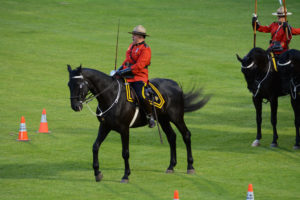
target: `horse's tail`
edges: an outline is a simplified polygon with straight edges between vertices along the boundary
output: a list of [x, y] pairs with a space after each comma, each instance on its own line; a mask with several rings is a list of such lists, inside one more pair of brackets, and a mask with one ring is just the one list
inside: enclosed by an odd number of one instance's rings
[[197, 88], [196, 90], [195, 86], [192, 90], [186, 93], [183, 93], [184, 101], [184, 112], [190, 112], [195, 111], [203, 107], [209, 100], [211, 96], [212, 95], [203, 95], [202, 92], [203, 91], [201, 88]]

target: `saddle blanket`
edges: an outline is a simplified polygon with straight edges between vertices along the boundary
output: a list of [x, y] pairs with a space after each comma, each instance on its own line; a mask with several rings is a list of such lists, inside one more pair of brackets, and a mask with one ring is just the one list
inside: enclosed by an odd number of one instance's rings
[[[153, 105], [158, 108], [161, 109], [165, 102], [165, 101], [158, 89], [150, 82], [149, 81], [149, 85], [145, 84], [142, 90], [142, 97], [148, 101], [150, 105]], [[132, 94], [132, 92], [129, 84], [125, 78], [126, 95], [127, 101], [132, 102], [135, 100]], [[152, 99], [153, 97], [153, 101]]]

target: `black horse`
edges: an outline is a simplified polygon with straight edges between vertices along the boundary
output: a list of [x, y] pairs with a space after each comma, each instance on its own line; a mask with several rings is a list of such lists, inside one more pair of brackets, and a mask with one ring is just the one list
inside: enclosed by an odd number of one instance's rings
[[300, 121], [300, 51], [292, 49], [282, 53], [278, 62], [278, 70], [283, 78], [288, 81], [285, 82], [289, 83], [290, 93], [291, 99], [291, 103], [294, 111], [295, 121], [294, 120], [296, 131], [296, 142], [294, 146], [294, 149], [299, 149], [300, 147], [299, 143], [300, 141], [299, 131]]
[[277, 141], [278, 137], [276, 126], [277, 124], [277, 119], [278, 97], [283, 96], [288, 94], [288, 89], [282, 86], [285, 84], [281, 84], [281, 80], [278, 72], [275, 70], [272, 59], [270, 58], [270, 54], [266, 51], [260, 48], [253, 48], [242, 60], [237, 54], [237, 58], [241, 63], [241, 70], [246, 80], [249, 91], [253, 94], [252, 98], [256, 111], [257, 134], [256, 139], [252, 144], [252, 146], [260, 146], [260, 140], [262, 137], [261, 131], [262, 115], [262, 108], [263, 98], [270, 102], [271, 112], [271, 123], [273, 127], [273, 140], [270, 147], [277, 147], [278, 145]]
[[[79, 67], [73, 71], [68, 64], [69, 77], [69, 81], [68, 85], [70, 89], [71, 106], [74, 111], [81, 111], [84, 103], [89, 101], [93, 98], [97, 98], [98, 102], [98, 107], [96, 111], [98, 120], [101, 122], [99, 128], [98, 135], [93, 145], [93, 168], [96, 181], [100, 181], [103, 176], [99, 169], [98, 152], [101, 144], [112, 129], [120, 133], [122, 142], [122, 156], [125, 162], [125, 171], [121, 182], [128, 182], [128, 176], [130, 175], [129, 158], [129, 128], [143, 126], [147, 124], [146, 116], [139, 112], [134, 123], [131, 124], [136, 112], [136, 104], [126, 100], [126, 94], [124, 80], [109, 76], [99, 71], [91, 69]], [[187, 173], [194, 173], [193, 160], [191, 146], [191, 134], [184, 121], [184, 113], [198, 110], [208, 102], [209, 98], [208, 96], [201, 97], [201, 90], [194, 90], [185, 94], [175, 81], [167, 79], [156, 79], [149, 80], [161, 93], [166, 102], [162, 108], [157, 110], [158, 121], [166, 135], [170, 146], [170, 163], [166, 173], [172, 173], [177, 162], [176, 153], [176, 135], [171, 126], [170, 122], [174, 123], [179, 130], [185, 143], [187, 152]], [[93, 95], [87, 97], [89, 90]]]

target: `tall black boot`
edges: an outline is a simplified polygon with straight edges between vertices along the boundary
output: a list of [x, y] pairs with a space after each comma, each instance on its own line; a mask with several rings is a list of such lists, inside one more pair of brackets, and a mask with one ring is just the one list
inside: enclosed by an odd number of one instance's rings
[[149, 128], [151, 128], [155, 127], [156, 124], [155, 123], [154, 116], [153, 118], [152, 105], [151, 106], [147, 99], [143, 99], [143, 101], [142, 105], [144, 112], [145, 112], [148, 123]]

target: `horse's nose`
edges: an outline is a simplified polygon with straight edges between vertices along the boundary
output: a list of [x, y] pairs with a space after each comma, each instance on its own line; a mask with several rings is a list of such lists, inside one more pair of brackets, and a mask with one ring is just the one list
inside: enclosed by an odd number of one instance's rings
[[72, 104], [72, 106], [71, 106], [74, 111], [81, 111], [82, 109], [82, 104], [78, 103], [76, 104]]

